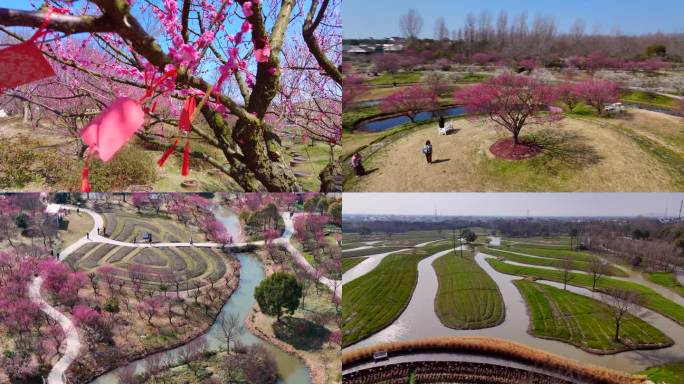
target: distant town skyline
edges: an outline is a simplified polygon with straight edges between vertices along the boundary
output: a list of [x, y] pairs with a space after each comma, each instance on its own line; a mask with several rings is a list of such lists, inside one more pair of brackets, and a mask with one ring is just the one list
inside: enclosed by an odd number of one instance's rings
[[344, 193], [343, 198], [343, 214], [412, 215], [430, 215], [451, 216], [528, 216], [537, 217], [546, 217], [553, 216], [560, 217], [641, 216], [665, 216], [666, 210], [669, 217], [679, 216], [680, 205], [684, 197], [684, 193]]
[[440, 17], [444, 17], [450, 30], [455, 30], [463, 25], [467, 14], [471, 12], [476, 16], [483, 11], [490, 12], [494, 22], [499, 11], [507, 11], [509, 20], [523, 12], [527, 13], [528, 22], [532, 21], [536, 15], [554, 18], [559, 32], [567, 32], [576, 19], [581, 18], [586, 26], [586, 32], [591, 33], [597, 26], [600, 33], [611, 34], [618, 28], [623, 34], [670, 33], [684, 33], [684, 0], [633, 0], [629, 1], [607, 0], [580, 0], [570, 1], [528, 0], [521, 1], [499, 0], [483, 0], [475, 2], [444, 0], [430, 0], [418, 2], [406, 0], [343, 0], [343, 35], [345, 39], [364, 38], [383, 38], [401, 35], [399, 28], [399, 18], [411, 8], [417, 9], [424, 21], [420, 37], [425, 38], [433, 37], [434, 22]]

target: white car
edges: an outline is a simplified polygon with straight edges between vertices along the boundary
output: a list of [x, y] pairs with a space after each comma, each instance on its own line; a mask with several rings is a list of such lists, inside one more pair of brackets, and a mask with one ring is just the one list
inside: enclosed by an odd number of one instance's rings
[[619, 103], [613, 103], [606, 106], [605, 105], [604, 111], [611, 112], [615, 112], [619, 113], [624, 112], [625, 108], [623, 104], [618, 102]]

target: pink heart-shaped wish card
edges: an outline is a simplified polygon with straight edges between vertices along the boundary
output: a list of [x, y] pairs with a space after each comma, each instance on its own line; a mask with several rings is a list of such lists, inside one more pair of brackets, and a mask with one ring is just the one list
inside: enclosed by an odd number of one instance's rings
[[107, 162], [122, 148], [143, 125], [145, 115], [138, 101], [125, 97], [119, 97], [110, 106], [99, 115], [90, 121], [80, 132], [80, 136], [93, 152], [97, 152], [99, 157], [102, 161]]

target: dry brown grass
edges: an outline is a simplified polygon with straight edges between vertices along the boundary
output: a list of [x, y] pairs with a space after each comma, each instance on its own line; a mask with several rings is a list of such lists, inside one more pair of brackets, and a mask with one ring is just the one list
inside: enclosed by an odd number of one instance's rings
[[396, 352], [400, 351], [411, 352], [418, 352], [422, 350], [445, 350], [451, 352], [473, 353], [506, 358], [551, 370], [562, 374], [583, 379], [596, 384], [641, 384], [646, 382], [646, 376], [635, 376], [599, 367], [583, 365], [571, 360], [517, 343], [501, 339], [481, 337], [441, 337], [407, 341], [379, 344], [342, 353], [342, 362], [343, 366], [366, 360], [372, 359], [373, 353], [379, 351]]
[[[346, 185], [347, 191], [542, 191], [674, 191], [678, 188], [664, 166], [630, 139], [611, 126], [586, 119], [567, 118], [556, 127], [547, 129], [526, 129], [523, 134], [534, 135], [548, 142], [551, 149], [547, 154], [528, 161], [507, 161], [493, 158], [488, 147], [497, 140], [508, 135], [478, 121], [463, 119], [454, 120], [453, 124], [458, 131], [447, 136], [439, 136], [436, 124], [430, 124], [398, 139], [381, 150], [365, 164], [367, 170], [376, 170], [361, 179], [355, 179]], [[439, 163], [427, 164], [420, 150], [426, 140], [431, 140], [434, 149], [433, 158]]]

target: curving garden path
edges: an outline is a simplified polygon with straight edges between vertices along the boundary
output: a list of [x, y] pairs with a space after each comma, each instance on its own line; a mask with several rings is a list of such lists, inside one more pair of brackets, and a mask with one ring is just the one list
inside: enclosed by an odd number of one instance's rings
[[[392, 254], [409, 250], [412, 248], [407, 248], [389, 252], [366, 256], [366, 259], [343, 274], [342, 279], [342, 284], [345, 284], [370, 272], [376, 267], [377, 267], [384, 258]], [[442, 240], [434, 240], [414, 245], [413, 248], [420, 248], [430, 244]]]
[[[433, 299], [437, 295], [438, 283], [437, 276], [431, 262], [449, 251], [442, 251], [422, 260], [418, 265], [418, 280], [409, 304], [394, 323], [368, 338], [346, 348], [345, 351], [387, 342], [447, 336], [484, 336], [511, 340], [587, 364], [597, 365], [626, 372], [638, 371], [653, 365], [680, 360], [684, 354], [684, 328], [669, 318], [641, 307], [635, 315], [639, 318], [651, 324], [662, 331], [676, 343], [672, 346], [655, 350], [628, 351], [610, 355], [597, 355], [563, 342], [535, 337], [528, 333], [530, 318], [525, 301], [513, 282], [523, 277], [499, 273], [487, 262], [487, 258], [496, 258], [484, 253], [478, 253], [475, 257], [475, 261], [496, 283], [503, 297], [505, 308], [505, 318], [502, 323], [494, 327], [476, 330], [458, 330], [449, 328], [443, 325], [436, 314]], [[570, 291], [605, 302], [604, 298], [600, 295], [582, 288], [567, 286]], [[538, 282], [556, 286], [557, 283], [539, 280]]]
[[66, 371], [72, 362], [78, 357], [81, 346], [77, 328], [69, 318], [47, 303], [41, 295], [41, 289], [43, 278], [37, 275], [29, 286], [29, 297], [33, 303], [37, 304], [43, 312], [58, 323], [64, 332], [66, 345], [64, 354], [54, 366], [48, 376], [47, 384], [63, 384]]
[[[42, 277], [36, 277], [29, 287], [29, 295], [32, 301], [40, 306], [41, 310], [60, 324], [66, 336], [66, 352], [52, 369], [48, 377], [48, 384], [64, 384], [64, 374], [70, 365], [78, 356], [81, 345], [77, 329], [69, 318], [49, 305], [41, 296], [40, 289], [42, 282]], [[62, 261], [72, 253], [84, 245], [90, 243], [105, 243], [119, 246], [143, 248], [148, 247], [223, 247], [222, 243], [208, 242], [178, 243], [154, 243], [150, 244], [122, 242], [105, 237], [98, 234], [98, 228], [104, 227], [104, 219], [100, 214], [90, 209], [61, 204], [59, 208], [87, 213], [93, 220], [93, 227], [86, 235], [64, 249], [59, 254], [59, 260]], [[312, 276], [317, 277], [319, 282], [327, 286], [336, 297], [341, 298], [341, 281], [333, 280], [323, 276], [312, 266], [308, 262], [302, 253], [289, 241], [294, 233], [294, 218], [297, 214], [291, 217], [289, 211], [281, 214], [285, 224], [285, 230], [281, 237], [273, 241], [287, 248], [297, 264], [304, 269]], [[251, 242], [231, 243], [229, 247], [263, 246], [265, 241], [255, 241]]]

